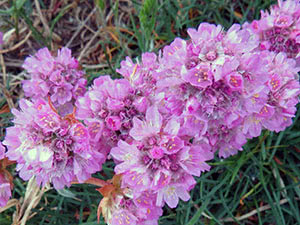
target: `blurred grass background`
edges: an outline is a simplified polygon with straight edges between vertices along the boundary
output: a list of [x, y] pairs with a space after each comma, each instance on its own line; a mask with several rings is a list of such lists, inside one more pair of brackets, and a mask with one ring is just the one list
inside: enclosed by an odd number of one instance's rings
[[[5, 128], [12, 125], [10, 108], [18, 106], [18, 100], [23, 97], [21, 82], [26, 76], [21, 67], [26, 56], [35, 54], [38, 49], [46, 46], [54, 52], [64, 46], [69, 47], [86, 72], [89, 83], [98, 76], [109, 74], [115, 78], [121, 77], [114, 71], [127, 56], [136, 58], [146, 51], [157, 51], [177, 37], [187, 38], [186, 28], [197, 27], [201, 21], [223, 25], [227, 29], [234, 23], [242, 23], [258, 19], [260, 10], [266, 9], [276, 1], [265, 0], [131, 0], [0, 0], [0, 31], [4, 32], [4, 44], [0, 50], [0, 134], [3, 141]], [[249, 141], [244, 147], [244, 151], [225, 160], [217, 158], [210, 163], [212, 169], [197, 179], [198, 184], [191, 192], [190, 202], [181, 202], [176, 209], [164, 208], [164, 213], [159, 221], [159, 225], [195, 225], [234, 224], [288, 224], [293, 225], [300, 224], [300, 134], [299, 109], [292, 126], [280, 133], [265, 131], [259, 137]], [[51, 190], [45, 193], [38, 204], [31, 212], [26, 224], [35, 225], [49, 224], [68, 225], [72, 224], [91, 225], [98, 224], [96, 219], [97, 209], [101, 196], [92, 185], [74, 185], [67, 189], [58, 192]], [[11, 224], [22, 206], [27, 183], [18, 178], [10, 167], [15, 177], [13, 195], [13, 206], [0, 213], [0, 225]], [[111, 179], [113, 172], [113, 162], [107, 162], [102, 171], [94, 176], [103, 179]], [[102, 218], [99, 224], [105, 224]]]

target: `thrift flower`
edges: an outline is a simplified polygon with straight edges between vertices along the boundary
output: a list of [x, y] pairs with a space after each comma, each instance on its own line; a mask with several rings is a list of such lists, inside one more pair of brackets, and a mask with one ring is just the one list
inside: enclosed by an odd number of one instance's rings
[[71, 115], [64, 117], [60, 117], [51, 104], [41, 99], [32, 102], [21, 98], [20, 103], [21, 111], [14, 109], [12, 111], [15, 116], [14, 122], [14, 126], [7, 128], [7, 133], [4, 142], [8, 149], [6, 156], [11, 160], [17, 161], [17, 169], [21, 178], [28, 181], [31, 177], [35, 176], [38, 184], [44, 185], [48, 182], [52, 182], [56, 189], [60, 189], [66, 186], [70, 186], [73, 180], [77, 180], [83, 182], [90, 177], [92, 173], [99, 171], [104, 160], [104, 156], [90, 147], [88, 129]]
[[91, 138], [91, 144], [102, 153], [107, 154], [111, 148], [117, 145], [118, 140], [124, 140], [131, 139], [129, 132], [132, 127], [132, 120], [134, 116], [141, 115], [140, 108], [146, 108], [145, 103], [135, 93], [128, 80], [125, 79], [113, 80], [108, 76], [102, 76], [94, 80], [93, 86], [88, 90], [84, 96], [79, 98], [76, 104], [77, 109], [76, 113], [79, 119], [82, 119], [88, 127], [88, 131]]
[[158, 193], [156, 203], [158, 206], [162, 206], [165, 202], [171, 207], [176, 207], [180, 198], [186, 202], [189, 198], [189, 190], [195, 181], [191, 175], [200, 176], [201, 172], [211, 168], [204, 162], [213, 158], [213, 154], [210, 150], [209, 146], [197, 145], [193, 145], [185, 139], [179, 136], [180, 123], [174, 119], [166, 120], [159, 112], [157, 106], [152, 106], [147, 109], [146, 116], [142, 119], [134, 117], [133, 122], [133, 126], [129, 133], [134, 140], [130, 143], [120, 140], [117, 147], [112, 148], [110, 153], [117, 163], [115, 170], [116, 174], [123, 174], [122, 185], [130, 188], [136, 193], [147, 191]]
[[[183, 136], [188, 140], [192, 140], [196, 145], [198, 142], [209, 144], [214, 152], [220, 149], [219, 156], [227, 157], [237, 152], [246, 141], [246, 136], [242, 134], [236, 139], [236, 132], [242, 133], [240, 125], [246, 115], [246, 102], [250, 101], [253, 95], [264, 91], [263, 88], [267, 79], [261, 76], [267, 69], [265, 66], [266, 61], [262, 61], [259, 55], [249, 53], [257, 47], [258, 43], [257, 39], [252, 37], [247, 30], [242, 30], [239, 25], [233, 25], [226, 33], [222, 27], [206, 23], [201, 23], [197, 29], [189, 29], [188, 33], [192, 40], [185, 41], [177, 38], [168, 46], [164, 48], [162, 56], [159, 60], [161, 63], [159, 69], [160, 79], [157, 83], [156, 95], [162, 97], [158, 98], [159, 111], [166, 117], [172, 117], [175, 113], [181, 125], [179, 132], [179, 136]], [[257, 110], [263, 108], [262, 103]], [[225, 154], [222, 149], [227, 149]], [[181, 104], [182, 107], [175, 106]], [[255, 87], [254, 91], [251, 87]]]
[[299, 1], [291, 0], [278, 0], [278, 4], [271, 7], [270, 12], [271, 13], [262, 11], [260, 20], [256, 20], [249, 24], [247, 23], [243, 26], [248, 29], [249, 29], [253, 32], [253, 36], [258, 36], [260, 43], [259, 50], [268, 50], [277, 53], [281, 52], [286, 54], [289, 58], [297, 59], [299, 62], [300, 42], [299, 36], [300, 20], [300, 5]]
[[133, 193], [131, 189], [126, 187], [125, 188], [121, 187], [121, 175], [115, 175], [112, 180], [112, 184], [109, 184], [97, 190], [104, 196], [98, 207], [98, 218], [101, 212], [103, 216], [108, 225], [158, 225], [157, 219], [162, 215], [162, 208], [155, 205], [155, 194], [148, 192], [144, 192], [137, 196]]
[[86, 80], [84, 77], [84, 72], [79, 69], [79, 64], [77, 60], [71, 56], [71, 50], [67, 48], [58, 49], [57, 56], [52, 55], [46, 47], [38, 51], [34, 56], [26, 57], [23, 67], [27, 71], [30, 76], [30, 80], [23, 80], [23, 87], [25, 96], [35, 99], [42, 97], [45, 98], [49, 95], [54, 105], [62, 116], [64, 116], [72, 112], [75, 101], [78, 97], [83, 95], [85, 91]]
[[259, 37], [253, 35], [251, 30], [234, 25], [226, 32], [219, 26], [203, 23], [196, 29], [189, 29], [188, 33], [191, 39], [187, 41], [177, 38], [170, 45], [165, 47], [161, 56], [158, 60], [160, 64], [156, 72], [160, 75], [156, 85], [154, 101], [163, 118], [175, 118], [180, 123], [179, 136], [188, 140], [193, 144], [204, 143], [210, 145], [213, 152], [219, 151], [219, 157], [228, 157], [238, 152], [246, 142], [248, 138], [259, 136], [262, 129], [266, 128], [278, 131], [291, 124], [291, 119], [295, 113], [295, 107], [298, 102], [299, 87], [297, 74], [298, 70], [293, 59], [288, 59], [284, 53], [276, 54], [268, 51], [258, 52]]

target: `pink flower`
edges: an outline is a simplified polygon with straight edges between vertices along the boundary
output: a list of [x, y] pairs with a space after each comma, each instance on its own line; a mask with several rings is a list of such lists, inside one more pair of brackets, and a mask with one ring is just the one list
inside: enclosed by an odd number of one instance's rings
[[52, 96], [51, 95], [51, 99], [53, 102], [57, 102], [56, 101], [61, 105], [63, 105], [68, 102], [72, 100], [72, 93], [71, 91], [73, 87], [71, 84], [65, 83], [59, 86], [55, 86], [53, 89], [53, 93], [54, 92]]
[[159, 78], [157, 68], [158, 70], [159, 65], [157, 61], [157, 57], [155, 53], [148, 53], [142, 53], [142, 62], [133, 63], [133, 61], [128, 57], [126, 57], [126, 60], [121, 62], [121, 68], [116, 70], [119, 73], [127, 80], [129, 81], [131, 85], [140, 96], [151, 97], [156, 87], [156, 83]]
[[282, 52], [286, 53], [289, 58], [293, 58], [295, 59], [299, 57], [300, 43], [296, 36], [300, 35], [299, 30], [300, 6], [299, 2], [293, 0], [281, 1], [283, 0], [278, 0], [278, 5], [275, 5], [270, 9], [270, 13], [266, 12], [261, 12], [261, 19], [257, 21], [254, 21], [250, 24], [246, 24], [244, 27], [252, 31], [254, 36], [259, 37], [260, 45], [260, 50], [267, 50], [278, 53]]
[[200, 177], [201, 173], [201, 172], [208, 171], [210, 170], [210, 166], [206, 163], [204, 162], [213, 159], [213, 154], [210, 150], [210, 146], [206, 144], [201, 144], [203, 145], [192, 145], [194, 146], [184, 148], [180, 153], [180, 154], [179, 158], [181, 167], [189, 174], [199, 177]]
[[129, 138], [129, 132], [132, 126], [132, 120], [134, 116], [140, 114], [139, 110], [141, 110], [137, 104], [138, 99], [140, 99], [140, 96], [136, 96], [133, 89], [128, 81], [124, 79], [117, 80], [113, 80], [108, 76], [102, 76], [94, 80], [93, 85], [82, 98], [81, 96], [76, 103], [76, 113], [78, 118], [83, 120], [88, 127], [91, 136], [93, 137], [91, 141], [93, 146], [94, 146], [98, 149], [105, 149], [104, 153], [105, 155], [109, 152], [111, 148], [117, 145], [118, 140], [125, 140]]
[[199, 66], [195, 67], [185, 74], [183, 75], [183, 79], [188, 82], [195, 86], [202, 88], [206, 88], [206, 87], [211, 85], [212, 84], [213, 74], [208, 66], [202, 65], [204, 66]]
[[54, 105], [62, 116], [64, 116], [73, 111], [73, 105], [76, 99], [85, 93], [86, 78], [85, 80], [83, 71], [79, 70], [79, 65], [76, 59], [71, 56], [71, 50], [66, 48], [59, 49], [56, 57], [52, 56], [47, 48], [42, 48], [33, 56], [27, 57], [22, 68], [26, 69], [30, 76], [30, 80], [23, 80], [23, 87], [25, 96], [30, 97], [33, 99], [50, 96]]
[[20, 102], [21, 111], [13, 109], [13, 114], [15, 115], [14, 126], [7, 128], [7, 133], [4, 142], [8, 149], [6, 156], [11, 160], [17, 161], [17, 169], [21, 178], [27, 180], [35, 176], [38, 184], [44, 185], [48, 182], [52, 182], [56, 189], [60, 189], [66, 186], [70, 186], [72, 181], [76, 180], [80, 182], [83, 182], [90, 177], [92, 173], [99, 171], [104, 160], [104, 156], [90, 147], [89, 136], [87, 128], [73, 117], [62, 118], [42, 99], [32, 102], [22, 99]]
[[[122, 186], [128, 186], [138, 193], [145, 190], [149, 190], [159, 194], [157, 201], [161, 204], [166, 201], [170, 207], [174, 207], [178, 202], [178, 197], [184, 200], [188, 199], [189, 186], [182, 185], [183, 181], [178, 178], [193, 175], [199, 176], [201, 171], [208, 170], [210, 167], [204, 162], [211, 159], [213, 154], [207, 146], [200, 144], [194, 147], [189, 141], [181, 137], [179, 132], [180, 128], [180, 124], [176, 118], [164, 118], [158, 111], [157, 107], [151, 106], [147, 111], [143, 120], [136, 117], [133, 120], [133, 126], [129, 133], [134, 140], [129, 144], [123, 141], [118, 141], [118, 147], [112, 148], [111, 152], [111, 156], [116, 160], [117, 164], [114, 171], [118, 174], [123, 174]], [[168, 189], [169, 188], [175, 191], [169, 198], [167, 194], [164, 201], [162, 196], [169, 192]], [[182, 191], [177, 193], [175, 190]]]
[[229, 74], [228, 74], [225, 79], [226, 79], [227, 83], [227, 85], [232, 89], [230, 90], [237, 91], [242, 91], [244, 87], [243, 77], [238, 73], [234, 73], [236, 72]]
[[115, 131], [119, 130], [121, 127], [121, 121], [119, 117], [115, 116], [108, 116], [110, 117], [106, 117], [106, 119], [105, 119], [107, 127], [112, 130]]
[[163, 157], [164, 153], [164, 149], [159, 147], [155, 147], [151, 149], [150, 152], [151, 155], [153, 159], [161, 159]]
[[149, 137], [159, 132], [161, 128], [162, 124], [162, 117], [159, 113], [157, 108], [153, 106], [152, 106], [147, 110], [146, 115], [146, 122], [142, 121], [134, 116], [133, 121], [133, 127], [130, 131], [130, 135], [136, 140], [141, 140], [147, 137]]
[[112, 183], [105, 186], [97, 190], [103, 195], [103, 197], [99, 205], [100, 212], [103, 216], [105, 220], [108, 225], [126, 225], [130, 224], [143, 225], [158, 225], [157, 220], [162, 215], [162, 211], [161, 207], [155, 205], [156, 194], [148, 191], [143, 192], [138, 194], [134, 192], [130, 188], [126, 187], [121, 187], [122, 177], [121, 175], [115, 175], [112, 180]]
[[196, 183], [194, 179], [190, 176], [186, 176], [181, 178], [182, 179], [180, 183], [171, 183], [162, 189], [158, 191], [156, 202], [156, 205], [161, 206], [159, 205], [164, 205], [164, 203], [168, 203], [167, 204], [170, 208], [174, 208], [178, 205], [179, 199], [182, 199], [183, 201], [187, 201], [191, 198], [188, 192], [195, 184]]
[[188, 192], [180, 185], [170, 185], [159, 191], [158, 196], [157, 205], [162, 205], [162, 202], [166, 202], [167, 204], [170, 208], [174, 208], [178, 205], [179, 199], [179, 198], [183, 200], [184, 201], [188, 201], [190, 198], [190, 196]]

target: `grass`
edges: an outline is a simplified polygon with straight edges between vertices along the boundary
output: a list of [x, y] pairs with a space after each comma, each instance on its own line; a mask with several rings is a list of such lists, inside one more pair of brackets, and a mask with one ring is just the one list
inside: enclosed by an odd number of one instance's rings
[[[46, 46], [54, 51], [63, 46], [68, 46], [79, 60], [86, 72], [90, 84], [94, 78], [104, 74], [110, 74], [115, 78], [119, 77], [115, 70], [127, 55], [134, 58], [140, 56], [142, 52], [149, 51], [158, 52], [160, 48], [169, 43], [177, 36], [187, 37], [186, 28], [195, 27], [201, 22], [219, 23], [228, 29], [233, 23], [241, 23], [259, 18], [259, 11], [268, 8], [275, 1], [267, 0], [184, 0], [155, 1], [97, 0], [93, 1], [13, 0], [0, 2], [0, 29], [6, 33], [6, 40], [3, 49], [9, 50], [0, 55], [5, 63], [1, 63], [0, 120], [1, 129], [0, 134], [3, 140], [6, 127], [11, 126], [12, 116], [8, 107], [17, 107], [18, 101], [23, 95], [20, 85], [25, 76], [21, 67], [23, 61], [26, 56], [34, 53], [40, 48]], [[164, 208], [164, 213], [159, 221], [159, 225], [184, 225], [245, 224], [284, 224], [289, 225], [300, 224], [299, 202], [300, 196], [300, 124], [299, 117], [299, 109], [292, 126], [280, 133], [265, 131], [257, 138], [248, 141], [242, 152], [225, 160], [216, 158], [210, 162], [212, 169], [197, 178], [197, 185], [191, 192], [191, 201], [181, 202], [176, 209]], [[66, 224], [97, 225], [97, 207], [101, 197], [92, 185], [74, 185], [63, 191], [57, 192], [51, 189], [45, 193], [37, 205], [31, 212], [26, 224]], [[27, 182], [21, 181], [13, 171], [15, 178], [13, 196], [19, 203], [0, 214], [0, 225], [12, 224], [14, 212], [17, 215], [26, 191]], [[112, 176], [112, 163], [108, 162], [96, 177], [107, 179]], [[99, 224], [105, 224], [102, 218]]]

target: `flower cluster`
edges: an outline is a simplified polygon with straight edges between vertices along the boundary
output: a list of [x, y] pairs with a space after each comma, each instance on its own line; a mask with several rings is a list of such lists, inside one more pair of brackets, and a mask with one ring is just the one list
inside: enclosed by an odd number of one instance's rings
[[52, 182], [55, 188], [59, 189], [65, 186], [70, 186], [72, 181], [78, 180], [79, 182], [83, 182], [90, 177], [91, 174], [99, 171], [104, 160], [103, 154], [96, 152], [91, 148], [89, 143], [88, 132], [85, 126], [70, 115], [65, 117], [60, 117], [50, 104], [42, 99], [33, 102], [23, 99], [19, 103], [21, 110], [19, 111], [15, 109], [12, 111], [15, 116], [14, 122], [15, 126], [7, 128], [6, 137], [4, 143], [8, 149], [6, 156], [11, 160], [17, 161], [17, 169], [21, 178], [28, 181], [31, 177], [35, 176], [38, 184], [44, 185], [48, 182]]
[[100, 204], [100, 210], [109, 225], [124, 225], [129, 224], [156, 225], [165, 203], [172, 208], [178, 205], [179, 199], [186, 201], [190, 198], [189, 191], [195, 186], [196, 182], [193, 176], [199, 177], [202, 172], [210, 170], [207, 161], [212, 160], [216, 152], [223, 158], [236, 154], [249, 139], [260, 135], [263, 129], [279, 132], [291, 124], [296, 111], [296, 105], [299, 101], [300, 87], [297, 74], [300, 70], [296, 62], [300, 48], [300, 40], [297, 36], [299, 28], [300, 4], [290, 0], [283, 2], [279, 0], [279, 5], [272, 8], [270, 14], [262, 12], [262, 19], [243, 26], [235, 24], [226, 31], [219, 25], [201, 23], [197, 29], [188, 29], [189, 40], [177, 38], [169, 45], [164, 47], [159, 53], [143, 53], [139, 62], [126, 57], [117, 71], [124, 78], [112, 80], [109, 76], [102, 76], [94, 80], [93, 85], [86, 91], [86, 82], [76, 60], [72, 58], [70, 50], [64, 48], [58, 51], [57, 57], [53, 57], [47, 49], [40, 49], [36, 55], [25, 60], [24, 67], [31, 76], [31, 80], [23, 82], [26, 96], [31, 97], [32, 101], [21, 99], [20, 104], [21, 111], [13, 110], [15, 126], [8, 128], [4, 143], [8, 149], [6, 156], [11, 160], [17, 161], [17, 169], [21, 177], [26, 181], [35, 175], [38, 184], [53, 183], [54, 187], [59, 189], [70, 185], [72, 181], [85, 182], [91, 175], [99, 170], [106, 159], [114, 159], [116, 178], [99, 190], [104, 197]]
[[177, 206], [179, 198], [185, 201], [189, 199], [189, 191], [195, 184], [195, 180], [191, 175], [200, 176], [201, 172], [211, 168], [204, 162], [213, 158], [213, 155], [208, 145], [193, 145], [186, 139], [179, 135], [180, 123], [173, 118], [166, 121], [158, 111], [157, 107], [153, 106], [147, 109], [145, 118], [142, 120], [136, 117], [133, 118], [133, 127], [130, 131], [130, 135], [133, 139], [132, 143], [128, 143], [124, 141], [120, 140], [117, 147], [112, 148], [111, 154], [118, 163], [114, 171], [118, 174], [123, 174], [123, 180], [122, 185], [130, 187], [136, 193], [144, 191], [150, 191], [157, 194], [156, 204], [161, 207], [166, 202], [169, 206], [173, 208]]
[[93, 86], [89, 90], [83, 97], [80, 97], [76, 103], [77, 110], [76, 112], [77, 118], [83, 120], [87, 126], [91, 143], [94, 147], [106, 155], [109, 153], [110, 149], [115, 146], [118, 140], [127, 140], [129, 131], [132, 126], [132, 117], [139, 114], [139, 106], [140, 104], [135, 97], [133, 88], [132, 88], [127, 80], [123, 79], [117, 80], [113, 80], [108, 76], [102, 76], [94, 80]]
[[155, 201], [155, 196], [148, 192], [143, 192], [138, 195], [133, 195], [133, 192], [130, 188], [126, 187], [121, 188], [121, 184], [122, 176], [116, 174], [113, 178], [111, 183], [106, 185], [98, 190], [104, 196], [99, 205], [98, 220], [101, 212], [108, 225], [120, 225], [124, 224], [137, 225], [157, 225], [158, 218], [162, 215], [162, 211], [161, 207], [156, 206]]
[[0, 143], [0, 159], [6, 158], [5, 157], [5, 148], [1, 142]]
[[259, 37], [259, 50], [268, 50], [277, 53], [282, 52], [286, 53], [288, 58], [297, 58], [297, 61], [299, 61], [300, 46], [300, 5], [299, 1], [291, 0], [284, 1], [282, 0], [278, 0], [278, 5], [274, 5], [270, 10], [270, 13], [262, 11], [260, 20], [256, 20], [251, 23], [246, 23], [244, 27], [250, 28], [255, 36]]
[[84, 72], [79, 69], [79, 64], [77, 60], [71, 56], [71, 50], [67, 48], [63, 48], [57, 52], [57, 57], [52, 56], [47, 48], [42, 48], [35, 55], [27, 58], [24, 63], [23, 67], [30, 75], [31, 80], [23, 80], [23, 87], [25, 96], [35, 99], [50, 96], [51, 100], [60, 113], [60, 114], [65, 115], [72, 112], [74, 101], [85, 93], [87, 80], [84, 77]]
[[297, 73], [299, 69], [293, 59], [288, 59], [284, 53], [277, 54], [269, 51], [257, 51], [258, 41], [248, 29], [241, 29], [239, 25], [234, 25], [226, 32], [219, 26], [203, 23], [197, 29], [189, 29], [188, 33], [191, 39], [187, 41], [176, 39], [171, 45], [164, 48], [159, 69], [160, 73], [156, 94], [162, 98], [158, 103], [161, 111], [166, 113], [168, 117], [176, 115], [181, 122], [181, 128], [179, 133], [193, 139], [193, 143], [204, 142], [210, 145], [213, 152], [219, 151], [219, 157], [227, 157], [237, 153], [246, 142], [247, 138], [259, 136], [263, 128], [278, 132], [292, 123], [291, 117], [295, 114], [295, 106], [298, 102], [299, 86]]

